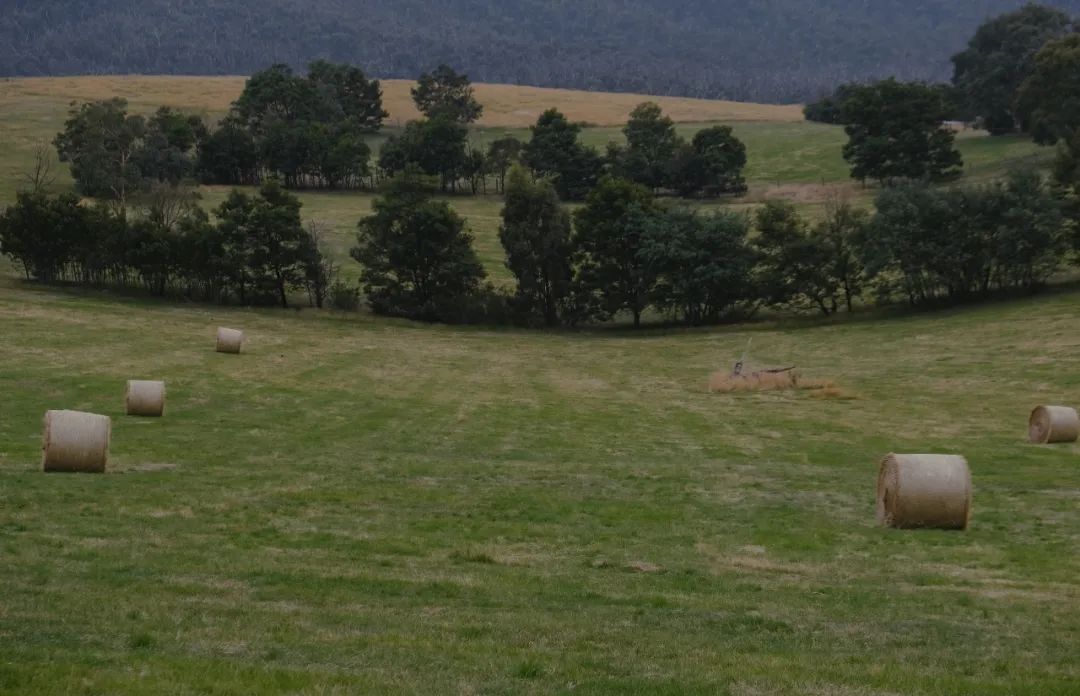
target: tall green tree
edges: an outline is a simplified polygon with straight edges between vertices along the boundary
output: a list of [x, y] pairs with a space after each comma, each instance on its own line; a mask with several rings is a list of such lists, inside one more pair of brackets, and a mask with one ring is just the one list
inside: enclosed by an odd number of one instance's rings
[[284, 307], [288, 307], [288, 292], [302, 286], [311, 254], [309, 237], [300, 220], [301, 203], [277, 182], [272, 180], [262, 186], [256, 198], [235, 190], [214, 212], [218, 219], [222, 247], [220, 252], [230, 282], [242, 304], [261, 297], [272, 297]]
[[380, 151], [379, 166], [388, 176], [394, 176], [414, 164], [426, 175], [439, 177], [442, 190], [454, 188], [458, 179], [464, 174], [469, 156], [467, 127], [445, 116], [409, 122], [401, 136], [391, 136]]
[[0, 252], [8, 256], [23, 269], [26, 278], [49, 282], [61, 279], [70, 255], [73, 238], [83, 227], [82, 220], [84, 214], [80, 206], [78, 197], [70, 194], [52, 198], [43, 193], [19, 192], [15, 204], [6, 208], [0, 216]]
[[1037, 142], [1044, 144], [1053, 144], [1061, 140], [1068, 145], [1080, 130], [1080, 32], [1049, 43], [1034, 57], [1030, 73], [1018, 92], [1016, 103], [1020, 117]]
[[839, 86], [830, 94], [822, 97], [816, 101], [808, 103], [804, 108], [804, 116], [808, 121], [835, 125], [843, 125], [843, 105], [851, 91], [859, 85], [856, 84], [844, 84]]
[[212, 183], [230, 185], [251, 185], [257, 182], [259, 174], [259, 151], [253, 136], [242, 124], [230, 117], [225, 119], [216, 130], [208, 134], [199, 145], [197, 169], [203, 183]]
[[692, 325], [716, 322], [735, 311], [752, 311], [757, 301], [757, 291], [753, 273], [757, 255], [748, 243], [749, 222], [745, 215], [723, 212], [705, 216], [691, 211], [678, 209], [647, 216], [639, 257], [658, 276], [653, 293], [653, 302], [659, 310], [678, 314], [683, 321]]
[[992, 261], [992, 281], [997, 288], [1010, 288], [1035, 289], [1045, 284], [1047, 280], [1060, 266], [1069, 246], [1069, 237], [1063, 216], [1064, 205], [1047, 186], [1039, 172], [1023, 169], [1010, 171], [1004, 181], [993, 184], [985, 194], [989, 199], [984, 226], [990, 235], [989, 251]]
[[123, 209], [130, 194], [141, 187], [143, 178], [136, 159], [146, 132], [146, 122], [143, 117], [127, 114], [127, 102], [120, 98], [85, 104], [71, 109], [63, 130], [54, 140], [61, 162], [69, 162], [77, 188], [83, 195], [113, 200]]
[[790, 202], [773, 200], [768, 202], [755, 213], [755, 223], [758, 233], [753, 242], [760, 255], [758, 278], [762, 295], [767, 303], [775, 306], [812, 307], [827, 315], [837, 312], [838, 279], [829, 272], [829, 254], [821, 239], [812, 236], [807, 223]]
[[646, 261], [641, 252], [643, 245], [643, 233], [649, 217], [658, 210], [650, 191], [638, 183], [605, 176], [588, 195], [583, 206], [574, 213], [575, 232], [574, 243], [579, 255], [579, 266], [576, 282], [580, 299], [594, 299], [598, 318], [607, 318], [625, 310], [632, 315], [635, 328], [640, 326], [642, 314], [649, 304], [657, 278], [657, 270]]
[[466, 180], [473, 195], [479, 194], [482, 189], [486, 194], [486, 182], [489, 165], [484, 151], [476, 148], [470, 148], [467, 152], [461, 170], [461, 176]]
[[472, 85], [467, 75], [459, 74], [447, 65], [441, 64], [432, 73], [425, 73], [420, 76], [416, 86], [411, 91], [414, 102], [421, 113], [432, 119], [447, 119], [463, 124], [469, 124], [478, 120], [483, 112], [483, 106], [476, 100]]
[[542, 114], [535, 125], [531, 127], [531, 138], [522, 149], [522, 160], [536, 175], [550, 177], [560, 197], [564, 199], [579, 200], [591, 190], [601, 175], [604, 161], [597, 151], [580, 143], [578, 139], [582, 126], [568, 121], [564, 115], [556, 109], [549, 109]]
[[[364, 138], [379, 129], [388, 114], [383, 108], [380, 81], [368, 79], [361, 69], [317, 60], [311, 64], [307, 75], [296, 75], [287, 65], [275, 65], [252, 76], [219, 131], [205, 140], [205, 154], [200, 157], [200, 172], [204, 180], [220, 183], [239, 183], [260, 170], [268, 170], [282, 179], [287, 187], [320, 186], [331, 188], [360, 185], [370, 173], [370, 150]], [[257, 165], [252, 167], [247, 164], [252, 147], [256, 153]]]
[[249, 263], [253, 280], [263, 292], [272, 292], [280, 302], [282, 307], [288, 307], [288, 292], [292, 289], [302, 287], [311, 253], [309, 236], [302, 224], [300, 215], [301, 203], [296, 197], [288, 193], [278, 182], [271, 180], [261, 187], [249, 228], [253, 233], [250, 243]]
[[432, 200], [424, 187], [417, 183], [418, 173], [414, 168], [392, 183], [386, 194], [373, 203], [374, 213], [359, 223], [358, 243], [349, 254], [362, 265], [361, 282], [373, 310], [379, 313], [428, 320], [438, 320], [479, 287], [486, 274], [472, 247], [472, 236], [466, 231], [465, 222], [443, 201]]
[[507, 136], [496, 140], [490, 143], [486, 156], [490, 173], [495, 175], [497, 192], [504, 192], [507, 173], [513, 165], [521, 159], [522, 145], [520, 140], [511, 136]]
[[319, 120], [325, 103], [315, 82], [295, 74], [290, 66], [283, 64], [277, 64], [256, 73], [247, 80], [240, 96], [233, 105], [232, 115], [247, 127], [257, 139], [276, 124]]
[[343, 64], [336, 64], [321, 60], [310, 64], [307, 80], [313, 84], [322, 104], [320, 120], [338, 124], [343, 129], [355, 133], [369, 133], [378, 131], [389, 114], [383, 107], [383, 94], [380, 81], [368, 78], [360, 68]]
[[553, 185], [545, 179], [534, 180], [523, 167], [515, 166], [510, 172], [505, 191], [505, 203], [501, 215], [499, 238], [505, 252], [507, 268], [512, 272], [517, 280], [516, 300], [520, 309], [527, 314], [538, 314], [548, 327], [559, 323], [561, 310], [569, 294], [572, 277], [572, 228], [570, 216], [560, 203]]
[[1004, 182], [944, 190], [926, 185], [911, 183], [882, 190], [876, 201], [877, 211], [862, 248], [868, 275], [876, 280], [881, 290], [896, 290], [915, 305], [942, 298], [958, 300], [984, 296], [994, 289], [1037, 289], [1062, 265], [1068, 241], [1060, 204], [1037, 172], [1012, 171]]
[[309, 177], [316, 174], [315, 164], [326, 146], [322, 137], [324, 133], [316, 122], [302, 120], [292, 121], [281, 120], [275, 122], [266, 129], [259, 141], [260, 160], [272, 175], [277, 175], [288, 188], [296, 188], [306, 184]]
[[664, 115], [660, 106], [653, 102], [645, 102], [634, 108], [623, 131], [627, 143], [618, 164], [622, 176], [656, 191], [670, 185], [670, 164], [677, 150], [683, 143], [676, 133], [674, 123], [671, 118]]
[[1030, 74], [1035, 56], [1047, 42], [1067, 34], [1073, 25], [1069, 16], [1058, 9], [1031, 3], [1018, 10], [991, 19], [980, 26], [964, 51], [953, 57], [954, 71], [953, 82], [970, 109], [978, 116], [991, 134], [998, 135], [1014, 132], [1019, 124], [1014, 105], [1018, 90]]
[[[811, 244], [821, 249], [822, 270], [827, 280], [827, 287], [838, 289], [848, 312], [853, 311], [854, 299], [862, 294], [866, 280], [861, 255], [871, 220], [869, 213], [847, 202], [832, 201], [827, 204], [825, 215], [810, 232]], [[831, 307], [835, 311], [834, 296], [829, 298]]]
[[205, 124], [200, 117], [177, 112], [168, 107], [161, 107], [147, 122], [143, 138], [133, 157], [143, 178], [161, 183], [177, 184], [194, 176], [197, 163], [196, 145], [207, 138], [208, 132]]
[[860, 180], [873, 179], [881, 181], [898, 178], [944, 180], [959, 175], [963, 162], [955, 146], [953, 133], [941, 125], [947, 112], [941, 91], [922, 83], [914, 82], [903, 83], [891, 78], [877, 83], [852, 89], [843, 106], [843, 117], [849, 141], [843, 148], [843, 157], [850, 163], [852, 177]]
[[332, 256], [326, 240], [328, 227], [317, 221], [312, 221], [305, 227], [306, 234], [302, 247], [304, 281], [310, 300], [317, 308], [322, 309], [330, 297], [333, 288], [338, 281], [339, 268]]
[[715, 126], [701, 130], [695, 134], [690, 144], [681, 146], [677, 151], [671, 164], [672, 186], [683, 196], [699, 194], [714, 196], [725, 193], [742, 193], [747, 189], [743, 173], [747, 160], [746, 147], [734, 134], [730, 126]]
[[1076, 253], [1073, 258], [1080, 265], [1080, 132], [1076, 132], [1067, 142], [1060, 142], [1058, 146], [1058, 152], [1053, 165], [1053, 175], [1063, 207], [1062, 211], [1069, 221], [1071, 226], [1071, 236]]
[[371, 149], [362, 137], [354, 129], [338, 125], [320, 126], [321, 131], [320, 146], [316, 154], [315, 164], [327, 187], [333, 190], [342, 186], [354, 186], [371, 174]]
[[225, 285], [234, 294], [241, 304], [245, 304], [252, 298], [253, 282], [250, 266], [255, 233], [254, 224], [256, 203], [253, 198], [242, 192], [234, 189], [216, 209], [214, 213], [219, 222], [217, 226], [220, 238], [220, 245], [215, 254], [220, 264]]

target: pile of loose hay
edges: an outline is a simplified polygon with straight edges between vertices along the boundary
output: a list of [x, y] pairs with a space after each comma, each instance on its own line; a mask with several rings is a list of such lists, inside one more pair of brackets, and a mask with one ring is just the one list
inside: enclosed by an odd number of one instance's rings
[[714, 393], [726, 393], [772, 391], [807, 391], [820, 398], [835, 399], [855, 398], [830, 380], [806, 378], [795, 370], [774, 372], [762, 371], [738, 375], [727, 372], [717, 372], [710, 377], [709, 390]]
[[966, 458], [954, 455], [912, 454], [890, 454], [881, 463], [877, 485], [877, 519], [881, 525], [897, 528], [928, 528], [965, 530], [969, 524], [972, 493], [971, 475]]

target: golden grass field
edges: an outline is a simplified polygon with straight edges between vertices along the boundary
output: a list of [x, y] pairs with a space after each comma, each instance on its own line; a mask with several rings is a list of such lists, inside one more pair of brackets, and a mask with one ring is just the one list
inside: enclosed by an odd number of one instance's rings
[[[357, 313], [181, 304], [114, 292], [28, 284], [0, 257], [0, 695], [137, 695], [553, 694], [707, 696], [1076, 696], [1080, 691], [1080, 443], [1041, 447], [1027, 443], [1027, 414], [1039, 403], [1080, 405], [1080, 287], [1064, 284], [1041, 296], [917, 314], [887, 309], [833, 320], [791, 319], [712, 328], [551, 332], [427, 325]], [[13, 199], [38, 145], [54, 137], [71, 102], [123, 96], [141, 113], [165, 104], [213, 117], [222, 114], [241, 89], [242, 78], [88, 77], [0, 81], [0, 207]], [[739, 207], [770, 194], [796, 200], [807, 211], [835, 187], [869, 202], [874, 190], [848, 183], [840, 128], [800, 122], [796, 108], [660, 99], [675, 120], [734, 121], [749, 150], [751, 194]], [[881, 529], [874, 515], [878, 463], [889, 451], [963, 454], [972, 466], [974, 511], [968, 532]], [[585, 142], [602, 147], [641, 96], [479, 85], [487, 116], [473, 142], [524, 129], [544, 107], [559, 106], [573, 118], [609, 125], [585, 130]], [[41, 416], [54, 407], [96, 412], [114, 419], [108, 473], [97, 477], [41, 474]], [[351, 281], [360, 270], [346, 255], [374, 193], [305, 191], [303, 216], [327, 224], [331, 251]], [[1023, 139], [970, 134], [961, 138], [966, 182], [990, 180], [1016, 164], [1045, 165], [1053, 152]], [[497, 234], [501, 197], [451, 197], [469, 224], [479, 256], [496, 283], [509, 283]], [[166, 381], [165, 418], [125, 417], [123, 387], [129, 378]], [[721, 378], [752, 343], [747, 369], [796, 365], [805, 379], [728, 389]], [[216, 326], [241, 327], [249, 340], [240, 356], [213, 352]], [[406, 81], [386, 84], [391, 123], [411, 117]], [[204, 206], [220, 205], [227, 188], [201, 187]], [[66, 166], [57, 165], [54, 191], [72, 191]]]
[[[748, 121], [796, 122], [803, 120], [801, 105], [769, 105], [672, 97], [653, 97], [637, 94], [620, 94], [493, 84], [477, 84], [475, 94], [486, 110], [478, 125], [486, 127], [523, 127], [533, 124], [544, 110], [554, 107], [564, 112], [570, 120], [599, 125], [621, 125], [635, 106], [646, 100], [656, 101], [675, 122]], [[0, 82], [0, 108], [41, 98], [62, 107], [73, 101], [88, 101], [115, 96], [124, 97], [137, 111], [150, 110], [166, 105], [214, 116], [224, 114], [242, 91], [246, 78], [237, 76], [215, 77], [168, 76], [95, 76], [5, 79]], [[412, 80], [384, 80], [384, 105], [389, 113], [388, 125], [401, 125], [418, 116], [410, 95]]]

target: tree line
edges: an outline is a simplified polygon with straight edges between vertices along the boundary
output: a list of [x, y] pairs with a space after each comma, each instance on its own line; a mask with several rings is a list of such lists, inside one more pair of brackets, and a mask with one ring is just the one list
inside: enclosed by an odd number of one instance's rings
[[47, 282], [67, 281], [96, 286], [142, 286], [154, 293], [218, 302], [288, 305], [291, 296], [305, 291], [312, 305], [353, 309], [364, 298], [375, 313], [431, 321], [505, 323], [542, 326], [577, 326], [627, 317], [637, 326], [648, 316], [692, 326], [748, 318], [764, 308], [832, 314], [851, 310], [860, 302], [903, 300], [916, 307], [986, 297], [1001, 291], [1034, 291], [1046, 284], [1080, 246], [1077, 161], [1060, 161], [1055, 181], [1047, 182], [1036, 172], [1015, 171], [1002, 183], [941, 188], [922, 180], [892, 184], [878, 192], [873, 213], [839, 201], [831, 204], [822, 219], [811, 223], [789, 202], [769, 201], [751, 214], [728, 211], [701, 213], [658, 197], [645, 185], [606, 174], [572, 213], [560, 199], [554, 181], [516, 164], [507, 175], [499, 236], [515, 285], [510, 291], [492, 285], [473, 248], [466, 222], [445, 199], [435, 199], [428, 176], [411, 166], [388, 183], [370, 215], [359, 222], [357, 240], [349, 255], [361, 266], [359, 288], [338, 281], [338, 269], [321, 248], [319, 229], [301, 225], [299, 201], [276, 182], [266, 183], [255, 197], [235, 190], [214, 211], [214, 221], [181, 189], [161, 186], [135, 210], [104, 204], [84, 207], [76, 196], [25, 192], [0, 217], [0, 251], [16, 262], [29, 278]]
[[821, 221], [810, 223], [788, 202], [770, 201], [752, 214], [723, 211], [706, 214], [656, 198], [646, 186], [608, 175], [600, 180], [573, 214], [562, 206], [553, 182], [515, 166], [509, 175], [499, 237], [517, 288], [503, 297], [486, 280], [463, 221], [445, 202], [432, 199], [414, 171], [397, 180], [376, 205], [374, 215], [362, 221], [352, 257], [362, 265], [362, 287], [375, 313], [429, 320], [460, 321], [470, 318], [550, 326], [602, 322], [624, 315], [638, 327], [649, 312], [668, 321], [697, 325], [747, 318], [765, 307], [830, 314], [852, 310], [858, 302], [905, 300], [915, 307], [987, 297], [997, 292], [1036, 291], [1064, 266], [1071, 251], [1080, 249], [1076, 212], [1061, 195], [1061, 186], [1047, 182], [1035, 171], [1013, 171], [1004, 182], [942, 189], [922, 180], [899, 183], [880, 190], [872, 213], [842, 202], [832, 203]]
[[73, 107], [62, 131], [54, 141], [61, 160], [68, 163], [80, 194], [120, 202], [158, 183], [176, 184], [191, 180], [220, 185], [254, 185], [275, 178], [287, 188], [370, 189], [412, 167], [420, 169], [442, 192], [487, 192], [489, 183], [500, 193], [511, 164], [520, 160], [537, 175], [550, 176], [564, 199], [581, 199], [605, 173], [625, 177], [656, 190], [687, 196], [711, 197], [745, 192], [746, 148], [726, 125], [702, 129], [688, 143], [676, 134], [674, 123], [655, 103], [645, 102], [633, 111], [624, 130], [626, 146], [611, 144], [604, 153], [581, 143], [582, 124], [573, 123], [554, 108], [540, 115], [526, 143], [512, 137], [497, 139], [484, 150], [471, 147], [468, 127], [484, 113], [468, 77], [444, 65], [421, 75], [411, 93], [422, 118], [408, 123], [400, 133], [390, 134], [375, 158], [367, 141], [380, 131], [386, 118], [379, 81], [368, 79], [360, 68], [321, 61], [311, 65], [306, 75], [298, 75], [285, 65], [275, 65], [252, 76], [227, 116], [213, 129], [198, 117], [163, 108], [149, 118], [128, 114], [124, 100], [112, 99]]
[[300, 202], [275, 182], [269, 182], [254, 196], [235, 190], [214, 211], [215, 221], [200, 207], [196, 196], [182, 189], [160, 185], [142, 197], [137, 207], [122, 209], [110, 204], [83, 205], [78, 196], [67, 194], [52, 196], [40, 191], [20, 191], [15, 202], [0, 215], [0, 250], [21, 268], [27, 278], [44, 282], [70, 282], [93, 287], [142, 288], [155, 295], [180, 297], [209, 302], [289, 306], [289, 297], [298, 291], [306, 291], [311, 304], [322, 307], [332, 290], [337, 268], [324, 251], [320, 227], [301, 224]]

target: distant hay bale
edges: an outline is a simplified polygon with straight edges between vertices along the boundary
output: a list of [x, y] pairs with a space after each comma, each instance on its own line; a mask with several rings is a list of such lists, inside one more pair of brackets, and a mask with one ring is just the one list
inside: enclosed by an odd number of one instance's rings
[[240, 354], [244, 338], [243, 332], [238, 330], [223, 327], [217, 329], [217, 341], [216, 348], [217, 352], [235, 354]]
[[882, 525], [901, 529], [928, 528], [965, 530], [969, 524], [972, 491], [970, 471], [965, 457], [952, 455], [914, 454], [890, 454], [881, 463], [877, 485], [877, 520]]
[[50, 410], [45, 413], [43, 424], [43, 471], [48, 472], [66, 472], [103, 473], [107, 463], [111, 432], [111, 419], [107, 416], [67, 410]]
[[163, 415], [165, 404], [165, 383], [161, 381], [129, 380], [126, 385], [125, 396], [126, 415], [135, 416], [159, 417]]
[[1029, 420], [1029, 438], [1032, 443], [1045, 444], [1074, 442], [1080, 439], [1080, 416], [1074, 408], [1060, 406], [1039, 406], [1033, 410]]

